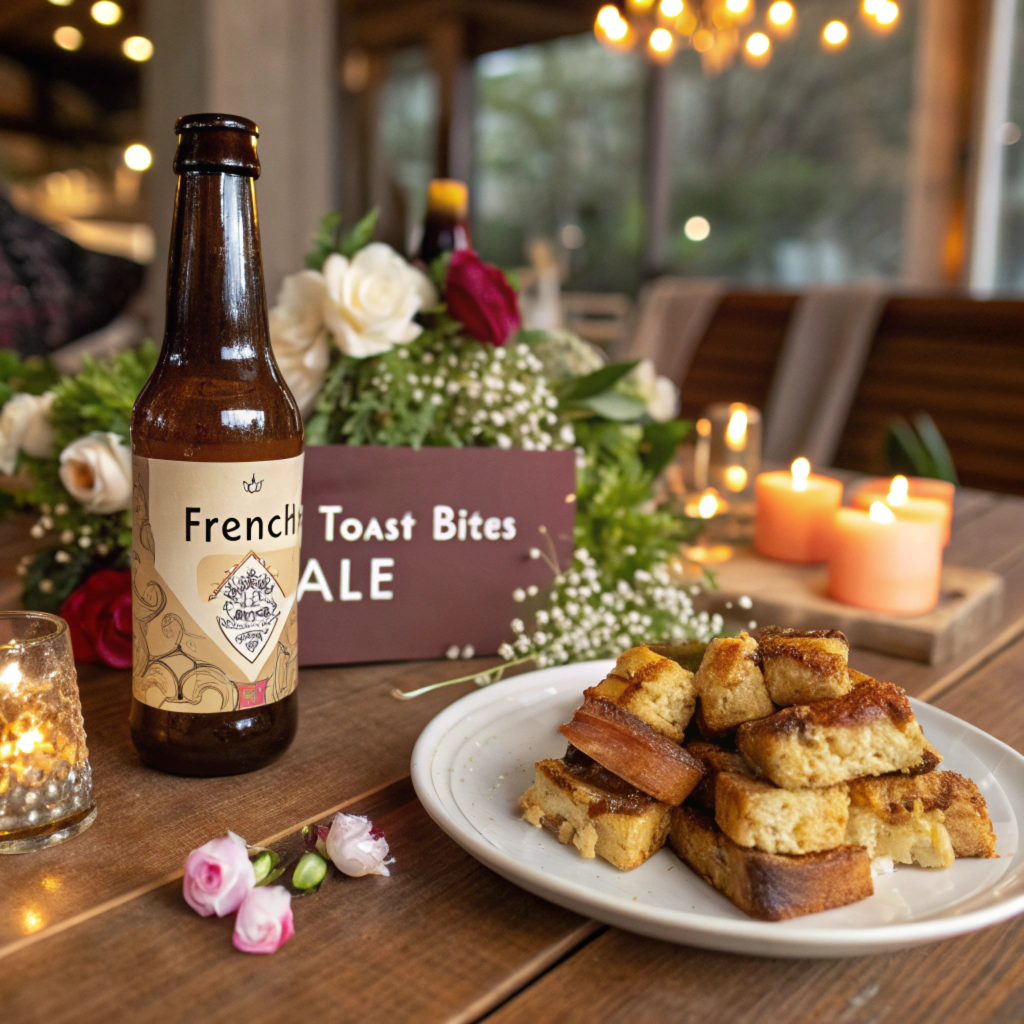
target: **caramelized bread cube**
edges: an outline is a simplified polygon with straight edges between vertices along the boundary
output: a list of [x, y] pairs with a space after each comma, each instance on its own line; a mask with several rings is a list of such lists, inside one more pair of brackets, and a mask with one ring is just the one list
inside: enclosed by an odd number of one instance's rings
[[554, 833], [562, 844], [572, 843], [585, 858], [601, 857], [620, 870], [633, 870], [664, 846], [670, 825], [671, 809], [637, 790], [578, 752], [564, 758], [539, 761], [535, 767], [535, 782], [520, 799], [524, 820], [537, 827], [543, 827]]
[[684, 862], [746, 914], [762, 920], [784, 920], [849, 904], [871, 896], [874, 892], [868, 854], [863, 847], [846, 845], [827, 851], [796, 856], [772, 854], [739, 846], [718, 828], [707, 813], [686, 804], [672, 811], [671, 846]]
[[984, 798], [973, 781], [950, 770], [914, 776], [900, 774], [854, 780], [849, 784], [851, 803], [847, 840], [867, 846], [872, 856], [887, 856], [900, 863], [916, 862], [925, 866], [948, 866], [953, 857], [995, 857], [996, 840]]
[[856, 778], [907, 770], [921, 765], [926, 743], [904, 690], [894, 684], [874, 681], [860, 685], [843, 697], [786, 708], [767, 718], [741, 725], [737, 733], [737, 748], [755, 769], [778, 785], [789, 790], [829, 786]]
[[692, 791], [703, 775], [703, 765], [684, 749], [653, 729], [634, 715], [608, 700], [589, 700], [576, 711], [572, 721], [559, 727], [559, 731], [575, 747], [630, 784], [658, 800], [672, 806], [680, 804]]
[[693, 714], [696, 701], [693, 673], [684, 668], [673, 659], [656, 653], [646, 646], [638, 646], [620, 655], [612, 672], [597, 686], [585, 691], [585, 697], [607, 699], [624, 708], [670, 739], [680, 743]]
[[702, 734], [709, 739], [726, 735], [742, 723], [766, 717], [775, 710], [767, 691], [761, 670], [758, 665], [758, 643], [744, 631], [737, 636], [713, 639], [710, 643], [694, 679], [699, 700], [698, 723]]
[[770, 699], [779, 706], [790, 706], [843, 696], [852, 688], [848, 665], [849, 644], [844, 634], [834, 630], [805, 632], [777, 627], [766, 627], [760, 631], [758, 642], [764, 680]]
[[907, 774], [913, 776], [932, 772], [944, 759], [935, 747], [925, 737], [924, 742], [924, 749], [921, 762], [917, 765], [906, 770]]
[[767, 853], [798, 855], [832, 849], [850, 841], [846, 839], [849, 798], [845, 784], [818, 789], [785, 790], [755, 776], [741, 755], [727, 752], [707, 743], [693, 743], [687, 749], [702, 761], [714, 790], [713, 811], [716, 825], [739, 846], [759, 849]]

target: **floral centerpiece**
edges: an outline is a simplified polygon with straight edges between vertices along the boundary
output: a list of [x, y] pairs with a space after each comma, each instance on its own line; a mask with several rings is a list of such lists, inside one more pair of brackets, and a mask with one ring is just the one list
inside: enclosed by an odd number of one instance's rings
[[[375, 212], [343, 234], [337, 214], [325, 217], [303, 270], [286, 278], [268, 320], [275, 357], [304, 415], [308, 444], [519, 448], [533, 451], [574, 449], [578, 468], [574, 564], [560, 567], [550, 551], [530, 551], [551, 564], [553, 583], [549, 592], [513, 590], [525, 613], [511, 623], [502, 654], [507, 664], [530, 661], [543, 665], [608, 655], [646, 639], [707, 639], [721, 628], [719, 619], [694, 611], [690, 590], [673, 579], [667, 565], [691, 527], [653, 502], [654, 482], [690, 428], [677, 418], [677, 391], [646, 363], [609, 364], [601, 352], [570, 333], [522, 330], [513, 286], [503, 273], [466, 249], [441, 258], [428, 268], [413, 265], [388, 246], [372, 240]], [[0, 482], [5, 508], [30, 508], [38, 515], [31, 532], [43, 548], [21, 564], [26, 606], [63, 612], [71, 624], [76, 656], [127, 668], [131, 659], [130, 579], [131, 485], [128, 427], [132, 403], [155, 364], [156, 350], [149, 344], [103, 362], [88, 360], [78, 375], [60, 378], [44, 361], [22, 361], [6, 352], [0, 364]], [[500, 675], [500, 667], [476, 678], [483, 683]]]

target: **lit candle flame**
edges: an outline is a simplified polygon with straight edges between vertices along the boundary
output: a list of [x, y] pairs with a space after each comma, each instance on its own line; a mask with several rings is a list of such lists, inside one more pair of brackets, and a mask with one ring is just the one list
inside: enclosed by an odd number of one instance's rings
[[17, 663], [11, 663], [0, 674], [0, 683], [6, 684], [12, 688], [16, 687], [22, 680], [23, 676]]
[[36, 745], [43, 742], [43, 738], [38, 728], [33, 728], [22, 735], [18, 740], [16, 744], [17, 750], [25, 754], [30, 754], [34, 750]]
[[719, 506], [718, 498], [716, 494], [713, 490], [708, 490], [701, 498], [698, 504], [698, 515], [703, 519], [709, 519], [713, 517], [717, 511]]
[[28, 934], [39, 930], [43, 924], [43, 919], [41, 914], [37, 910], [31, 909], [25, 912], [23, 921], [24, 925], [24, 929]]
[[889, 493], [885, 502], [890, 506], [897, 507], [905, 505], [908, 499], [909, 487], [909, 481], [904, 475], [897, 475], [892, 480]]
[[724, 480], [727, 488], [734, 492], [740, 492], [745, 488], [748, 480], [748, 475], [747, 471], [744, 467], [734, 465], [727, 468], [724, 473]]
[[892, 510], [883, 502], [877, 501], [871, 504], [869, 512], [870, 519], [875, 522], [882, 524], [891, 524], [896, 521], [896, 517]]
[[807, 483], [811, 468], [810, 461], [803, 457], [799, 457], [791, 464], [791, 470], [793, 481], [793, 489], [800, 492], [807, 490]]
[[696, 424], [696, 429], [699, 436], [706, 437], [710, 435], [712, 428], [710, 420], [706, 418], [699, 418]]
[[733, 408], [725, 433], [726, 444], [731, 451], [741, 451], [745, 449], [746, 445], [748, 422], [748, 416], [746, 410], [742, 408]]

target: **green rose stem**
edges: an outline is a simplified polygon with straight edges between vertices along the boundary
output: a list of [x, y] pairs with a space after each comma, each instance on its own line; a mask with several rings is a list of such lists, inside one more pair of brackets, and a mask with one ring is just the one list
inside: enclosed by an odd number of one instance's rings
[[292, 883], [295, 888], [301, 890], [312, 890], [319, 886], [326, 876], [327, 870], [327, 862], [316, 853], [308, 852], [300, 858], [293, 872]]
[[531, 655], [512, 660], [481, 673], [473, 673], [465, 676], [436, 683], [411, 691], [401, 691], [396, 688], [391, 691], [392, 696], [401, 700], [408, 700], [441, 688], [465, 682], [474, 681], [481, 686], [500, 680], [505, 670], [514, 666], [534, 661], [535, 655]]

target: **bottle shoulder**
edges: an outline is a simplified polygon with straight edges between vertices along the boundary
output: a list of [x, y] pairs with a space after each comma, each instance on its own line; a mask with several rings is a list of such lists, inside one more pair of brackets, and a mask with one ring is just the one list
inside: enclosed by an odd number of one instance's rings
[[236, 461], [289, 458], [303, 451], [303, 424], [294, 399], [273, 373], [261, 373], [251, 380], [200, 375], [177, 367], [158, 366], [136, 400], [131, 416], [131, 436], [133, 452], [144, 457], [212, 461]]

